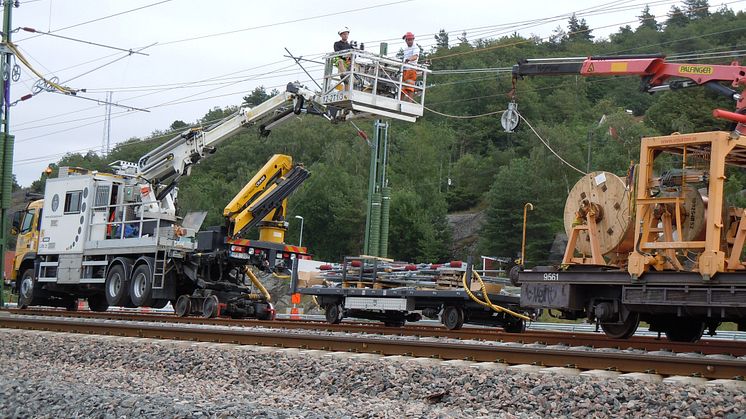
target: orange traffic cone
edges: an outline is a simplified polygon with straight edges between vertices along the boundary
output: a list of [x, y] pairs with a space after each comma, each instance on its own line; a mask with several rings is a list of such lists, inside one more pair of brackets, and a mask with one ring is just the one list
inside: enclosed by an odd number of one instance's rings
[[292, 294], [291, 299], [292, 307], [290, 310], [290, 319], [293, 320], [299, 320], [301, 319], [300, 315], [300, 311], [298, 307], [297, 306], [301, 301], [301, 297], [299, 293], [294, 293], [296, 294]]

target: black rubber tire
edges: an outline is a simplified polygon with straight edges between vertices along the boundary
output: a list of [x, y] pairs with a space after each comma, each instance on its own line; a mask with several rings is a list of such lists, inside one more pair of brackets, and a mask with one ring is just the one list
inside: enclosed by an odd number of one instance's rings
[[192, 305], [191, 298], [187, 295], [181, 295], [177, 300], [174, 306], [174, 310], [177, 316], [184, 317], [188, 316], [191, 312]]
[[94, 294], [87, 298], [88, 303], [90, 311], [100, 312], [104, 312], [108, 310], [109, 306], [106, 296], [103, 294]]
[[600, 323], [601, 328], [609, 338], [618, 339], [627, 339], [632, 336], [633, 336], [639, 325], [640, 320], [639, 313], [629, 313], [625, 321], [621, 324]]
[[23, 271], [18, 288], [18, 308], [24, 309], [34, 304], [34, 290], [36, 285], [36, 281], [34, 277], [34, 269], [27, 269]]
[[139, 307], [149, 307], [153, 304], [152, 291], [152, 272], [148, 264], [140, 264], [134, 270], [130, 281], [129, 292], [132, 303]]
[[325, 317], [327, 322], [331, 324], [339, 324], [343, 317], [343, 307], [339, 304], [330, 304], [326, 306], [325, 313]]
[[108, 306], [115, 306], [124, 307], [132, 305], [133, 306], [129, 293], [129, 281], [127, 280], [124, 268], [121, 264], [117, 264], [110, 267], [105, 282], [104, 292]]
[[205, 299], [203, 303], [202, 314], [202, 318], [213, 318], [218, 315], [219, 301], [217, 296], [211, 295]]
[[383, 322], [386, 327], [398, 328], [402, 327], [406, 324], [404, 320], [388, 320]]
[[697, 341], [701, 338], [705, 328], [705, 323], [703, 322], [692, 319], [682, 319], [675, 324], [672, 324], [665, 332], [668, 339], [673, 342], [681, 342], [692, 343]]
[[464, 321], [464, 313], [462, 307], [450, 306], [446, 306], [441, 317], [441, 321], [445, 326], [449, 330], [457, 330], [462, 328]]

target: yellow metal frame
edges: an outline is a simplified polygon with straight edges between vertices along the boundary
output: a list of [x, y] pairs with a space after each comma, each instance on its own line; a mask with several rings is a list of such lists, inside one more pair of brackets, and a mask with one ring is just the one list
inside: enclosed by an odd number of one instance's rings
[[[745, 269], [740, 257], [746, 235], [746, 222], [743, 217], [744, 212], [741, 208], [733, 212], [737, 219], [737, 228], [731, 235], [732, 245], [723, 239], [724, 222], [723, 218], [725, 173], [726, 165], [746, 167], [746, 137], [726, 132], [706, 132], [701, 133], [642, 138], [636, 198], [635, 247], [629, 258], [628, 271], [636, 279], [648, 270], [687, 270], [678, 259], [681, 251], [695, 251], [698, 255], [696, 262], [689, 270], [699, 272], [706, 281], [719, 272]], [[654, 160], [662, 153], [683, 155], [685, 165], [687, 158], [693, 156], [709, 161], [708, 203], [705, 215], [705, 239], [684, 241], [681, 233], [675, 238], [673, 231], [682, 231], [682, 209], [685, 197], [654, 197], [651, 190], [658, 185], [654, 174]]]

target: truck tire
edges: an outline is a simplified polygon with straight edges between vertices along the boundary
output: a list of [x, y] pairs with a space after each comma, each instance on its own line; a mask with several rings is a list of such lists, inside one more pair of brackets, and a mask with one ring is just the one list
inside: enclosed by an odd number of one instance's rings
[[87, 297], [88, 304], [91, 311], [100, 312], [104, 312], [108, 310], [109, 304], [105, 295], [99, 294], [95, 294]]
[[133, 303], [138, 307], [151, 306], [153, 301], [152, 296], [152, 273], [148, 264], [140, 264], [135, 269], [132, 275], [129, 288], [130, 292], [130, 297]]
[[106, 300], [109, 306], [125, 306], [132, 305], [129, 293], [129, 281], [127, 281], [124, 268], [121, 264], [117, 264], [110, 267], [105, 282], [105, 288], [104, 286]]
[[19, 291], [18, 308], [23, 309], [27, 308], [33, 304], [34, 296], [34, 290], [36, 285], [36, 281], [34, 277], [34, 269], [27, 269], [23, 271], [23, 272], [18, 289]]

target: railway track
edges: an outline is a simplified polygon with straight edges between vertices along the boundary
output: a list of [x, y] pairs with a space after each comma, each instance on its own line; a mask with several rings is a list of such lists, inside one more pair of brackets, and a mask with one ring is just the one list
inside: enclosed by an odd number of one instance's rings
[[741, 359], [701, 356], [685, 356], [655, 352], [633, 352], [618, 350], [593, 350], [575, 347], [524, 345], [489, 342], [462, 342], [425, 340], [389, 339], [379, 336], [356, 336], [302, 332], [286, 333], [252, 328], [222, 327], [211, 328], [196, 324], [177, 324], [120, 320], [69, 318], [59, 316], [5, 315], [0, 315], [0, 327], [7, 328], [89, 334], [211, 342], [291, 348], [296, 348], [437, 358], [445, 360], [468, 360], [480, 362], [500, 362], [510, 364], [532, 364], [550, 367], [572, 367], [586, 370], [597, 369], [624, 372], [652, 372], [663, 375], [697, 376], [714, 379], [730, 379], [743, 376], [746, 369], [746, 360]]
[[532, 344], [582, 346], [594, 348], [625, 349], [634, 349], [646, 351], [669, 351], [675, 353], [700, 353], [706, 355], [715, 355], [746, 356], [746, 342], [714, 339], [703, 339], [695, 343], [674, 342], [649, 336], [634, 336], [628, 339], [611, 339], [602, 333], [531, 330], [518, 334], [505, 332], [499, 329], [471, 327], [458, 330], [449, 330], [442, 326], [422, 325], [409, 325], [399, 328], [385, 327], [381, 323], [367, 322], [345, 322], [334, 325], [322, 321], [302, 320], [278, 320], [232, 319], [220, 318], [206, 319], [194, 317], [183, 318], [166, 314], [148, 314], [119, 311], [96, 312], [86, 311], [74, 312], [50, 309], [4, 309], [7, 313], [32, 316], [48, 316], [118, 320], [143, 321], [159, 323], [169, 323], [258, 327], [281, 329], [326, 331], [380, 335], [412, 336], [500, 342], [513, 342], [521, 344]]

